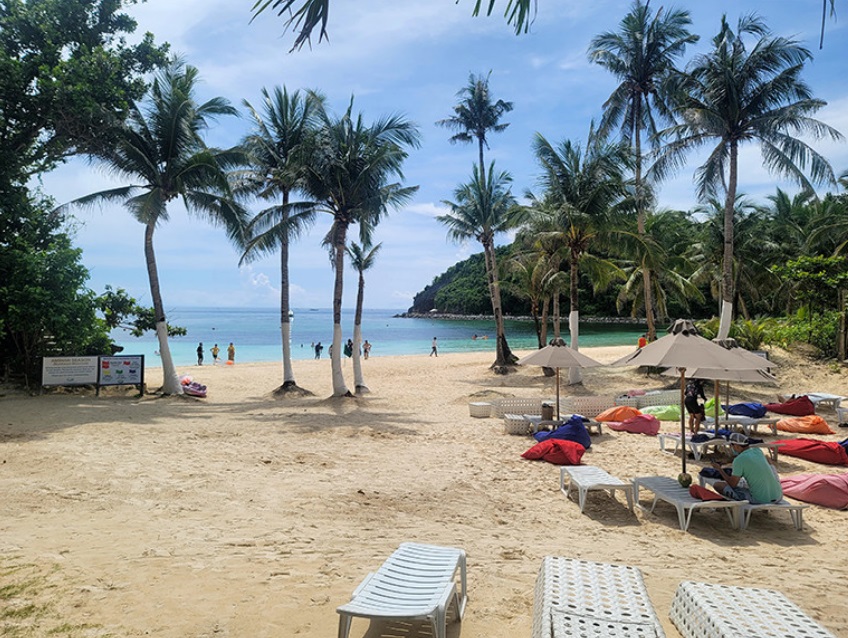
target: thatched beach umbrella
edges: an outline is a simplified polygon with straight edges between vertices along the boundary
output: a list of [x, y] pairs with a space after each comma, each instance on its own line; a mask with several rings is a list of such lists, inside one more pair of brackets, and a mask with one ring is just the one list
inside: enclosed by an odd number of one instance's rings
[[563, 339], [554, 339], [550, 344], [524, 357], [517, 362], [520, 365], [530, 364], [545, 367], [554, 368], [556, 373], [556, 419], [559, 420], [560, 408], [560, 391], [559, 374], [560, 368], [591, 367], [601, 366], [601, 363], [567, 346]]
[[[684, 397], [687, 369], [694, 370], [698, 369], [729, 372], [748, 370], [765, 370], [770, 367], [769, 362], [759, 357], [757, 361], [728, 349], [699, 336], [693, 322], [686, 320], [676, 320], [669, 329], [669, 334], [610, 364], [614, 366], [627, 366], [631, 365], [670, 368], [675, 368], [680, 376], [681, 434], [681, 443], [685, 440], [686, 427], [685, 422]], [[682, 475], [686, 475], [686, 463], [687, 457], [684, 444], [682, 456]], [[693, 372], [690, 376], [696, 376]]]

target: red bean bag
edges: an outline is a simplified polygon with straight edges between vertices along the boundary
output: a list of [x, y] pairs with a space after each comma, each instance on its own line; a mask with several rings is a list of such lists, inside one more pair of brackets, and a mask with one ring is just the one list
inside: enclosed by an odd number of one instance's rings
[[639, 410], [630, 406], [615, 406], [604, 411], [595, 417], [595, 420], [603, 422], [623, 422], [633, 417], [642, 414]]
[[806, 395], [789, 400], [783, 403], [771, 403], [765, 405], [766, 410], [774, 413], [795, 416], [803, 416], [815, 414], [815, 407], [811, 400]]
[[810, 434], [834, 434], [824, 419], [817, 415], [809, 415], [800, 417], [791, 417], [782, 419], [776, 423], [776, 429], [787, 432]]
[[802, 501], [837, 509], [848, 509], [848, 474], [812, 474], [791, 476], [780, 479], [783, 495]]
[[836, 442], [828, 442], [800, 438], [791, 440], [778, 441], [777, 449], [780, 454], [788, 455], [819, 463], [831, 465], [848, 465], [848, 454], [843, 446]]
[[616, 422], [607, 422], [607, 427], [613, 430], [618, 431], [656, 436], [660, 429], [660, 422], [655, 416], [648, 414], [639, 414], [620, 423]]
[[556, 465], [579, 465], [585, 449], [582, 445], [573, 441], [557, 439], [548, 439], [533, 446], [522, 454], [522, 457], [531, 460], [543, 460]]

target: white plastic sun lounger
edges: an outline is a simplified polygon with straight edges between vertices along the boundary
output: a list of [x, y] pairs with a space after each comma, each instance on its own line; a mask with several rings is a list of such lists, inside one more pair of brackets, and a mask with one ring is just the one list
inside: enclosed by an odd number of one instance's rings
[[[758, 433], [758, 427], [761, 425], [767, 427], [772, 435], [777, 435], [777, 424], [780, 419], [777, 417], [762, 417], [758, 418], [735, 415], [726, 415], [719, 418], [719, 428], [730, 428], [737, 431], [741, 430], [746, 436], [751, 436]], [[713, 428], [715, 424], [713, 417], [707, 416], [701, 423], [701, 429]]]
[[564, 495], [569, 498], [573, 488], [577, 487], [579, 508], [582, 515], [584, 509], [587, 493], [592, 490], [604, 490], [609, 492], [611, 499], [616, 490], [623, 490], [627, 501], [628, 508], [633, 512], [633, 485], [609, 474], [604, 470], [598, 467], [580, 465], [582, 466], [561, 466], [560, 489]]
[[[741, 512], [740, 529], [744, 530], [749, 526], [751, 517], [754, 511], [764, 510], [769, 511], [780, 510], [789, 512], [793, 524], [798, 531], [803, 531], [803, 511], [808, 505], [791, 503], [784, 498], [779, 501], [774, 503], [759, 504], [755, 503], [749, 503], [742, 507]], [[712, 485], [719, 479], [707, 478], [699, 475], [699, 481], [701, 486]], [[744, 483], [744, 478], [740, 480]]]
[[660, 622], [652, 607], [640, 570], [632, 566], [616, 565], [549, 556], [544, 558], [535, 585], [532, 638], [601, 638], [618, 637], [641, 638], [666, 638]]
[[681, 487], [675, 479], [667, 477], [640, 477], [633, 479], [635, 503], [639, 504], [639, 489], [643, 488], [654, 493], [653, 501], [647, 512], [653, 513], [658, 501], [662, 500], [674, 506], [677, 511], [680, 527], [684, 532], [688, 530], [693, 512], [699, 509], [724, 509], [727, 513], [733, 528], [738, 528], [741, 521], [741, 508], [749, 501], [733, 501], [729, 500], [717, 501], [704, 501], [697, 499], [690, 495], [688, 489]]
[[[724, 438], [713, 438], [706, 441], [698, 442], [693, 442], [688, 434], [685, 439], [685, 447], [692, 453], [695, 460], [698, 461], [707, 452], [710, 447], [714, 447], [717, 452], [719, 448], [727, 448], [731, 445], [728, 440]], [[673, 444], [673, 448], [669, 450], [673, 455], [681, 448], [681, 438], [679, 433], [660, 433], [658, 438], [661, 451], [667, 451], [665, 446], [669, 443]], [[773, 442], [754, 443], [749, 447], [758, 447], [769, 453], [773, 460], [777, 462], [778, 448], [779, 443]]]
[[[377, 571], [368, 575], [354, 592], [351, 601], [337, 608], [340, 615], [338, 638], [348, 638], [352, 618], [422, 620], [431, 623], [434, 638], [445, 638], [447, 610], [452, 601], [456, 609], [457, 620], [461, 620], [467, 599], [466, 556], [462, 549], [413, 543], [402, 543]], [[460, 592], [455, 581], [458, 571], [460, 576]]]
[[669, 617], [684, 638], [823, 638], [837, 638], [832, 633], [817, 623], [781, 593], [773, 590], [709, 584], [684, 581], [679, 585], [672, 602]]

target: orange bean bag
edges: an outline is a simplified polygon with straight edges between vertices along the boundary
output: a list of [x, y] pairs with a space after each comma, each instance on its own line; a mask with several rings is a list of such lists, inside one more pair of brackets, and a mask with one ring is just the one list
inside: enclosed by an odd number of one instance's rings
[[823, 418], [817, 415], [806, 415], [808, 416], [791, 417], [779, 420], [776, 425], [777, 429], [786, 432], [810, 434], [834, 434]]
[[603, 422], [623, 422], [633, 417], [642, 414], [639, 410], [630, 406], [615, 406], [604, 411], [595, 417], [595, 420]]

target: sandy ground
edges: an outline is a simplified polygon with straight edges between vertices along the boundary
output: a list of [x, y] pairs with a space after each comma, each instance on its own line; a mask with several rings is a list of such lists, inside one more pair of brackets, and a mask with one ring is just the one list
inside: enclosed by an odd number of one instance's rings
[[[848, 554], [844, 549], [846, 513], [811, 506], [805, 513], [805, 530], [796, 532], [785, 512], [755, 515], [747, 532], [732, 531], [721, 512], [696, 513], [689, 533], [681, 533], [672, 507], [660, 505], [655, 514], [630, 513], [619, 499], [592, 493], [583, 514], [558, 491], [559, 467], [520, 458], [532, 439], [504, 434], [502, 420], [470, 418], [468, 403], [502, 396], [553, 397], [553, 381], [534, 366], [502, 378], [489, 372], [490, 354], [370, 358], [363, 366], [371, 393], [360, 399], [331, 399], [329, 360], [296, 362], [297, 383], [315, 393], [314, 397], [280, 400], [271, 396], [281, 377], [278, 363], [180, 369], [210, 387], [208, 399], [135, 397], [130, 389], [97, 398], [77, 391], [32, 397], [6, 389], [0, 401], [0, 604], [0, 634], [12, 636], [244, 637], [335, 636], [338, 620], [335, 608], [348, 600], [355, 586], [404, 540], [463, 547], [468, 553], [470, 593], [464, 622], [449, 627], [449, 636], [504, 638], [530, 636], [534, 581], [543, 555], [556, 555], [635, 565], [642, 569], [650, 596], [670, 638], [679, 636], [667, 615], [678, 582], [686, 579], [779, 589], [835, 634], [848, 637]], [[660, 452], [656, 438], [604, 431], [582, 459], [625, 479], [647, 475], [678, 476], [681, 458]], [[770, 402], [778, 392], [817, 391], [847, 394], [845, 368], [813, 364], [773, 351], [780, 387], [735, 385], [734, 397]], [[633, 369], [604, 367], [585, 371], [583, 385], [563, 389], [564, 394], [617, 394], [632, 387], [657, 388], [674, 381], [642, 376]], [[381, 629], [356, 619], [351, 636], [426, 636], [426, 628]], [[781, 456], [779, 470], [784, 474], [845, 471]], [[608, 363], [631, 348], [594, 348], [584, 352]], [[156, 387], [159, 370], [148, 370], [149, 387]], [[822, 439], [838, 440], [844, 429]], [[350, 363], [344, 373], [352, 386]], [[834, 413], [822, 413], [835, 426]]]

